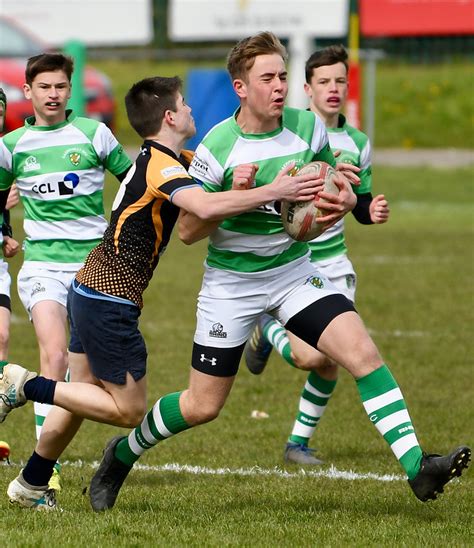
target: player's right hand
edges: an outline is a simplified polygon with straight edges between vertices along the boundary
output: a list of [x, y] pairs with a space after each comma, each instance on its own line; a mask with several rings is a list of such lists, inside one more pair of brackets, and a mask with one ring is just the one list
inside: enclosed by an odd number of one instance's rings
[[301, 201], [308, 201], [315, 198], [319, 192], [323, 190], [324, 182], [323, 178], [315, 178], [315, 173], [309, 173], [302, 175], [297, 174], [293, 176], [289, 174], [294, 170], [295, 163], [291, 162], [281, 170], [271, 184], [272, 188], [278, 193], [274, 200], [284, 200], [292, 202]]

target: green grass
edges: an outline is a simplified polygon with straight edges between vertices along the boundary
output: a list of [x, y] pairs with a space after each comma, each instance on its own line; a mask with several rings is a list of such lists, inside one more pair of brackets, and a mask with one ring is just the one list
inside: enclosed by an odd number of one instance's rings
[[[170, 463], [212, 468], [287, 470], [292, 477], [195, 474], [183, 472], [134, 470], [130, 476], [113, 511], [95, 515], [82, 492], [94, 470], [88, 465], [99, 458], [105, 442], [120, 429], [87, 422], [64, 455], [64, 460], [84, 462], [84, 466], [63, 466], [64, 488], [60, 496], [62, 514], [44, 515], [9, 507], [4, 492], [34, 447], [32, 404], [13, 412], [0, 427], [0, 438], [11, 444], [13, 466], [0, 467], [0, 535], [11, 546], [300, 546], [472, 546], [473, 531], [474, 483], [471, 469], [446, 489], [446, 493], [436, 502], [422, 505], [412, 494], [405, 481], [347, 480], [297, 475], [298, 468], [282, 465], [282, 451], [293, 421], [299, 394], [306, 375], [285, 365], [277, 355], [272, 355], [268, 368], [261, 377], [252, 377], [243, 364], [228, 402], [218, 420], [172, 438], [146, 454], [139, 463], [157, 467]], [[472, 346], [474, 260], [473, 251], [473, 170], [398, 169], [375, 167], [376, 192], [385, 192], [391, 204], [391, 220], [386, 226], [363, 227], [348, 219], [350, 254], [359, 276], [358, 308], [404, 392], [420, 441], [427, 451], [446, 452], [463, 443], [474, 444], [472, 390], [473, 373]], [[188, 248], [175, 239], [167, 251], [146, 294], [141, 326], [149, 349], [149, 401], [152, 405], [159, 395], [186, 387], [195, 317], [195, 301], [201, 278], [204, 242]], [[401, 469], [365, 415], [350, 375], [344, 373], [313, 442], [327, 463], [323, 472], [333, 465], [339, 470], [403, 477]], [[10, 359], [37, 367], [38, 355], [32, 329], [13, 291], [16, 321], [12, 326]], [[267, 420], [251, 420], [252, 409], [265, 410], [271, 417]], [[11, 270], [16, 271], [21, 259], [14, 259]], [[14, 220], [17, 225], [22, 211], [14, 211]]]
[[[392, 64], [385, 62], [379, 62], [377, 68], [375, 122], [375, 145], [379, 147], [402, 147], [407, 149], [428, 147], [445, 148], [474, 148], [474, 104], [472, 100], [474, 85], [474, 69], [472, 64], [462, 62], [425, 65]], [[118, 105], [117, 128], [117, 136], [123, 144], [139, 144], [139, 140], [127, 121], [123, 101], [125, 94], [133, 83], [143, 78], [155, 75], [168, 76], [178, 75], [186, 81], [187, 71], [192, 68], [203, 67], [225, 67], [224, 59], [220, 62], [154, 62], [142, 60], [126, 61], [120, 60], [94, 61], [96, 67], [104, 71], [111, 78]], [[185, 90], [188, 98], [193, 91]]]

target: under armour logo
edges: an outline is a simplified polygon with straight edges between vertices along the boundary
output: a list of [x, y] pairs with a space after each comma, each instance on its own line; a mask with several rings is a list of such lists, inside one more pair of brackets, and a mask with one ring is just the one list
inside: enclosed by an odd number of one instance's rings
[[201, 354], [200, 361], [203, 362], [207, 361], [208, 362], [213, 366], [215, 366], [217, 363], [217, 359], [214, 357], [210, 358], [212, 359], [206, 358], [204, 354]]

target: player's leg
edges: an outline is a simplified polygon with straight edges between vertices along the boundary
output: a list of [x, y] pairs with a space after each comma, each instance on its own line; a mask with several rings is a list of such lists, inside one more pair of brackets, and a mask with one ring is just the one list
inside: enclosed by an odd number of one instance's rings
[[[51, 510], [56, 504], [55, 496], [51, 489], [51, 478], [58, 460], [61, 455], [79, 429], [83, 419], [72, 414], [64, 409], [54, 406], [44, 422], [41, 434], [33, 453], [20, 473], [9, 485], [7, 493], [11, 502], [20, 506], [34, 508], [45, 506]], [[85, 354], [71, 354], [70, 361], [71, 382], [82, 382], [96, 384], [100, 382], [92, 376]]]
[[[48, 378], [61, 381], [65, 379], [68, 365], [67, 346], [67, 314], [66, 310], [67, 292], [73, 273], [55, 272], [44, 269], [34, 269], [23, 266], [18, 275], [18, 290], [20, 298], [33, 324], [40, 352], [40, 374]], [[34, 407], [36, 431], [36, 438], [39, 439], [44, 421], [51, 409], [51, 405], [35, 402]]]
[[135, 427], [141, 420], [146, 410], [146, 385], [145, 378], [147, 353], [143, 338], [138, 328], [139, 308], [131, 305], [84, 297], [71, 290], [70, 294], [71, 298], [71, 340], [74, 333], [78, 334], [82, 350], [87, 354], [92, 373], [96, 378], [101, 380], [101, 387], [86, 383], [67, 383], [44, 378], [36, 375], [15, 364], [5, 364], [1, 365], [0, 391], [5, 397], [0, 399], [0, 422], [14, 408], [23, 405], [27, 400], [56, 405], [78, 416], [99, 422], [126, 427]]
[[11, 315], [9, 306], [7, 308], [7, 299], [9, 304], [10, 300], [6, 295], [0, 294], [0, 360], [6, 360], [8, 355], [9, 336], [10, 326], [10, 317]]
[[[316, 429], [336, 387], [338, 375], [338, 367], [336, 363], [317, 350], [288, 331], [288, 337], [291, 347], [293, 361], [298, 368], [310, 371], [299, 401], [298, 412], [284, 455], [286, 461], [312, 465], [322, 464], [322, 461], [313, 456], [313, 450], [307, 446]], [[353, 303], [355, 302], [356, 283], [357, 278], [352, 264], [347, 255], [343, 254], [321, 261], [312, 263], [317, 269], [322, 274], [345, 296]]]
[[113, 506], [123, 483], [133, 465], [144, 452], [164, 440], [184, 430], [215, 419], [226, 401], [236, 375], [245, 343], [250, 333], [256, 317], [262, 313], [267, 296], [262, 293], [260, 281], [242, 279], [231, 273], [206, 271], [198, 301], [197, 323], [192, 354], [192, 368], [188, 390], [167, 395], [159, 399], [148, 413], [140, 426], [136, 428], [125, 438], [114, 438], [108, 443], [98, 470], [91, 481], [90, 492], [91, 505], [96, 512]]
[[[165, 395], [158, 400], [146, 415], [140, 426], [131, 431], [127, 437], [116, 437], [109, 441], [98, 470], [92, 479], [90, 487], [90, 500], [94, 511], [101, 511], [113, 507], [122, 485], [134, 464], [144, 452], [154, 447], [160, 442], [188, 429], [215, 420], [224, 405], [233, 383], [243, 349], [243, 345], [233, 349], [211, 348], [195, 344], [193, 351], [193, 367], [191, 371], [189, 385], [186, 390]], [[217, 363], [222, 364], [218, 369]]]
[[11, 309], [10, 288], [11, 282], [11, 278], [8, 271], [8, 264], [4, 261], [0, 259], [0, 360], [6, 360], [8, 355], [9, 335], [10, 331]]
[[[389, 368], [384, 362], [358, 314], [348, 306], [350, 302], [340, 295], [333, 295], [317, 301], [295, 315], [287, 322], [286, 327], [309, 343], [313, 341], [322, 352], [347, 369], [354, 377], [365, 409], [371, 421], [390, 447], [406, 473], [416, 496], [422, 500], [436, 497], [437, 493], [442, 492], [444, 484], [457, 475], [467, 466], [470, 454], [469, 448], [461, 447], [445, 457], [424, 456], [421, 449], [401, 391]], [[316, 321], [312, 324], [308, 320], [312, 316]]]
[[285, 446], [284, 461], [307, 465], [317, 465], [322, 464], [322, 460], [314, 456], [314, 449], [309, 448], [309, 443], [324, 413], [336, 386], [338, 374], [338, 366], [330, 359], [288, 331], [289, 337], [297, 366], [302, 369], [311, 369], [300, 396], [297, 415], [290, 435]]

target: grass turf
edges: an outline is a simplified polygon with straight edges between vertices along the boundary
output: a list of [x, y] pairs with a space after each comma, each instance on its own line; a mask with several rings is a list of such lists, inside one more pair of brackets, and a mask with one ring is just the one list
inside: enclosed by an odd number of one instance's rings
[[[284, 546], [472, 546], [473, 489], [472, 470], [451, 484], [437, 502], [424, 504], [414, 498], [393, 455], [365, 416], [353, 380], [344, 372], [313, 442], [328, 465], [321, 468], [326, 473], [330, 467], [359, 474], [395, 475], [393, 482], [376, 479], [335, 479], [297, 475], [230, 474], [221, 476], [205, 472], [204, 468], [284, 470], [295, 473], [298, 467], [282, 465], [282, 451], [294, 419], [298, 398], [306, 375], [287, 366], [274, 352], [265, 374], [255, 378], [242, 366], [229, 400], [218, 420], [172, 438], [146, 454], [139, 462], [154, 468], [169, 463], [201, 467], [201, 475], [180, 471], [133, 470], [112, 512], [94, 515], [83, 492], [94, 470], [89, 465], [99, 458], [105, 442], [121, 429], [86, 422], [64, 455], [64, 461], [83, 461], [84, 466], [63, 465], [64, 488], [59, 498], [63, 513], [45, 515], [10, 507], [4, 491], [34, 447], [34, 428], [31, 404], [13, 412], [0, 427], [0, 439], [10, 442], [13, 466], [0, 466], [0, 534], [11, 546], [107, 546], [203, 545]], [[347, 232], [350, 254], [358, 274], [357, 306], [403, 390], [422, 446], [429, 452], [446, 452], [463, 443], [473, 445], [472, 348], [474, 258], [473, 253], [473, 173], [472, 169], [444, 170], [375, 167], [375, 193], [384, 192], [391, 204], [391, 220], [384, 226], [362, 227], [349, 218]], [[205, 243], [187, 247], [175, 239], [165, 254], [145, 296], [141, 325], [149, 351], [149, 404], [169, 391], [185, 388], [188, 375], [195, 314], [195, 300], [200, 284]], [[10, 359], [37, 368], [38, 356], [33, 330], [13, 290], [14, 321], [12, 325]], [[256, 408], [271, 415], [268, 420], [252, 420], [249, 414]], [[21, 209], [13, 211], [16, 236], [20, 236]], [[21, 261], [20, 256], [10, 263], [13, 276]], [[108, 203], [115, 184], [109, 185]]]

